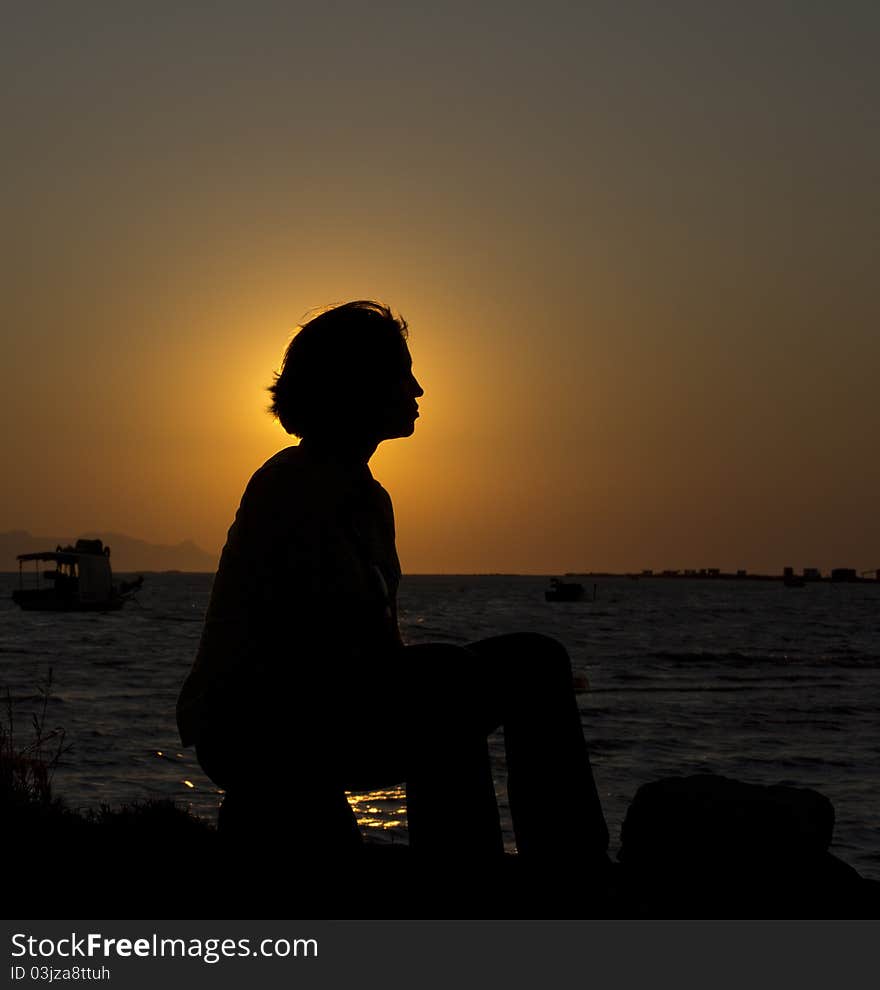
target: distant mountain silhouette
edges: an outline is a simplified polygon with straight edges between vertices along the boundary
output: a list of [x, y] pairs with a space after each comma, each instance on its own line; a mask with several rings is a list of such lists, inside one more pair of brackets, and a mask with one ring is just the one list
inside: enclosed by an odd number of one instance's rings
[[0, 533], [0, 571], [12, 571], [18, 569], [17, 555], [45, 550], [54, 550], [57, 545], [74, 544], [77, 538], [99, 538], [111, 548], [111, 563], [115, 572], [179, 570], [183, 571], [214, 572], [217, 566], [218, 556], [205, 551], [189, 540], [173, 545], [152, 544], [123, 534], [105, 531], [91, 531], [62, 536], [34, 536], [25, 530]]

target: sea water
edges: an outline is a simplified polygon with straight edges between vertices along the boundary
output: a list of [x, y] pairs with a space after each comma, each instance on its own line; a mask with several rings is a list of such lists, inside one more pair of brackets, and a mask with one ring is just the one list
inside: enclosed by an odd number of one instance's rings
[[[547, 578], [528, 576], [407, 576], [400, 588], [401, 627], [406, 641], [463, 643], [501, 633], [530, 630], [553, 635], [567, 646], [576, 672], [588, 678], [589, 690], [579, 695], [584, 727], [614, 849], [627, 806], [640, 784], [666, 776], [713, 772], [760, 784], [784, 783], [815, 788], [833, 801], [837, 817], [832, 851], [868, 877], [880, 878], [880, 583], [783, 585], [781, 581], [582, 578], [589, 594], [584, 602], [547, 603], [543, 595]], [[19, 577], [0, 574], [0, 683], [20, 746], [32, 740], [32, 715], [42, 707], [40, 688], [52, 672], [43, 730], [63, 729], [64, 753], [54, 775], [54, 791], [74, 807], [113, 806], [158, 797], [171, 798], [214, 820], [221, 795], [177, 737], [174, 714], [177, 692], [194, 656], [213, 577], [208, 574], [148, 574], [137, 601], [114, 613], [24, 613], [9, 599]], [[389, 841], [406, 842], [405, 795], [400, 787], [350, 797], [364, 830]], [[513, 848], [504, 782], [502, 736], [490, 738], [507, 844]], [[466, 813], [449, 793], [449, 828], [467, 828]], [[278, 793], [297, 782], [278, 779]], [[553, 815], [553, 794], [547, 793], [547, 815]]]

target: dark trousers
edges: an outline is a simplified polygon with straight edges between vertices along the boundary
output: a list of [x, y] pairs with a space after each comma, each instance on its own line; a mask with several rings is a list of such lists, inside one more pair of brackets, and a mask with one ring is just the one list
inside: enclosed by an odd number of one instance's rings
[[[316, 730], [313, 750], [301, 752], [303, 743], [293, 743], [296, 752], [284, 753], [284, 733], [264, 738], [262, 753], [251, 753], [232, 725], [228, 738], [214, 730], [196, 749], [204, 770], [235, 799], [247, 791], [255, 801], [260, 790], [294, 788], [284, 812], [289, 827], [300, 814], [305, 821], [320, 822], [327, 842], [352, 836], [352, 817], [342, 807], [345, 790], [371, 790], [405, 781], [411, 850], [431, 860], [486, 860], [504, 852], [486, 736], [503, 726], [508, 777], [507, 788], [518, 851], [524, 859], [589, 863], [605, 855], [608, 836], [581, 726], [568, 655], [559, 642], [540, 634], [520, 633], [489, 638], [467, 645], [425, 644], [406, 647], [389, 660], [364, 665], [363, 674], [342, 685], [331, 732]], [[328, 819], [319, 809], [334, 809]]]

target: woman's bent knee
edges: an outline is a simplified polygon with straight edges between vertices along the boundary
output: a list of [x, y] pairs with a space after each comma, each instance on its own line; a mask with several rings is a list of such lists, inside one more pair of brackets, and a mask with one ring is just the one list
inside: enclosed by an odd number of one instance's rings
[[548, 635], [536, 632], [520, 632], [497, 638], [499, 647], [506, 652], [511, 662], [515, 662], [518, 668], [537, 678], [565, 676], [571, 678], [571, 662], [567, 651], [561, 642]]

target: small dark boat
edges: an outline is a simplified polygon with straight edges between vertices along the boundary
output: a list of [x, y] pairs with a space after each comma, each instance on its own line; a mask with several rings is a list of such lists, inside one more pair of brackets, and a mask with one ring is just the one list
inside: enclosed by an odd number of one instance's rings
[[[19, 555], [20, 588], [12, 592], [12, 600], [25, 610], [58, 611], [104, 611], [118, 609], [139, 590], [143, 583], [143, 577], [139, 576], [133, 580], [114, 584], [109, 560], [111, 548], [103, 546], [101, 540], [78, 539], [75, 546], [56, 547], [56, 550]], [[36, 587], [26, 588], [22, 564], [34, 560], [36, 567]], [[54, 569], [39, 569], [40, 562], [54, 564]]]
[[582, 584], [575, 582], [564, 582], [553, 577], [550, 581], [550, 587], [545, 590], [545, 600], [550, 602], [573, 601], [582, 601], [585, 597], [585, 590]]

